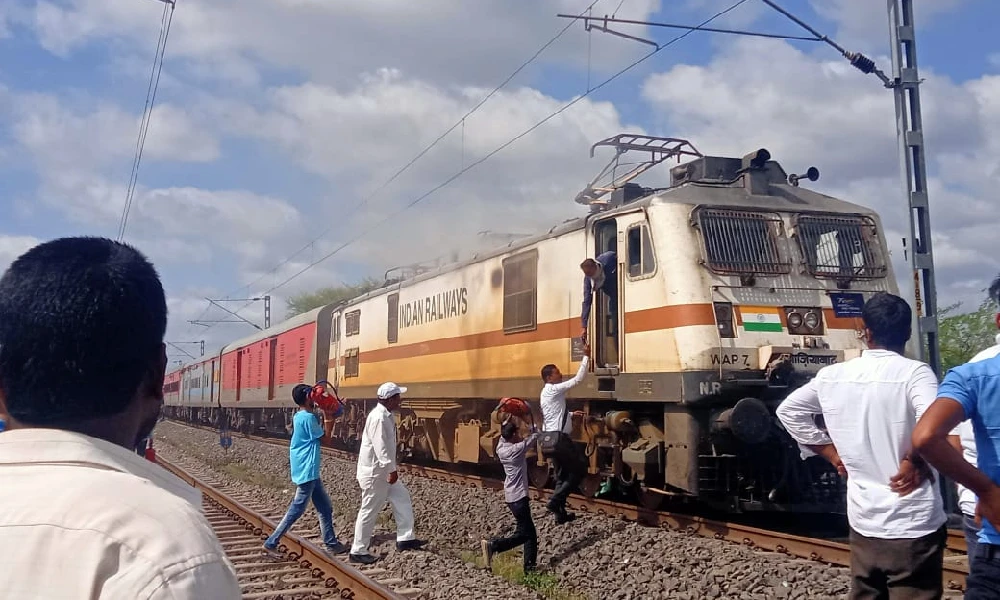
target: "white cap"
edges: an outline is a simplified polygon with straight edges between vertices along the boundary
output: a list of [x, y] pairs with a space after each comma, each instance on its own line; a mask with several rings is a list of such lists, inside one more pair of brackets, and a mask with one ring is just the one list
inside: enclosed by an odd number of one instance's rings
[[402, 394], [406, 392], [408, 388], [399, 386], [395, 383], [391, 382], [384, 383], [378, 388], [377, 395], [379, 399], [384, 400], [388, 399], [397, 394]]

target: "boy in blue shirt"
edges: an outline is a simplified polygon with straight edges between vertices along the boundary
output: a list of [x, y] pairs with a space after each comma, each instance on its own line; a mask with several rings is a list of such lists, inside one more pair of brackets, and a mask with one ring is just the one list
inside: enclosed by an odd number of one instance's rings
[[291, 478], [297, 487], [296, 493], [284, 517], [270, 537], [264, 542], [264, 553], [274, 558], [283, 558], [277, 549], [280, 539], [304, 513], [310, 498], [319, 514], [320, 527], [325, 549], [332, 554], [344, 554], [349, 548], [337, 540], [334, 529], [332, 504], [320, 478], [321, 438], [330, 436], [335, 417], [323, 411], [322, 423], [315, 403], [310, 397], [311, 385], [300, 384], [293, 389], [292, 396], [299, 409], [293, 417], [293, 432], [289, 447]]

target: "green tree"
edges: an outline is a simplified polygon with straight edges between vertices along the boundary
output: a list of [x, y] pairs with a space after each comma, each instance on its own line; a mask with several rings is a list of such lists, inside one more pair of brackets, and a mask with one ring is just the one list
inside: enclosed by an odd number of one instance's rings
[[996, 343], [997, 327], [995, 321], [997, 309], [992, 300], [985, 300], [974, 312], [958, 313], [960, 302], [938, 310], [939, 349], [940, 349], [942, 374], [952, 367], [965, 363], [980, 351]]
[[324, 288], [311, 292], [305, 293], [289, 298], [287, 305], [287, 318], [330, 304], [338, 304], [369, 292], [382, 286], [383, 282], [372, 278], [366, 278], [359, 282], [351, 285], [346, 284], [341, 286]]

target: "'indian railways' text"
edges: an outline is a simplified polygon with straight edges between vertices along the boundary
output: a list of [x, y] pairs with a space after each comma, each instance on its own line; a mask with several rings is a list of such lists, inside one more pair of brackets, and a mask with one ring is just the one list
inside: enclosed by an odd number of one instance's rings
[[463, 287], [447, 291], [400, 305], [399, 310], [399, 319], [400, 327], [409, 327], [447, 318], [463, 315], [467, 313], [467, 289]]

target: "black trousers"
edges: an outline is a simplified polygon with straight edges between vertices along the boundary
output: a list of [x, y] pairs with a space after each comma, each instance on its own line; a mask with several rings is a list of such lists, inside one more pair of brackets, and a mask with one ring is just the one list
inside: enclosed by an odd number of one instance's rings
[[526, 570], [536, 566], [537, 554], [537, 534], [531, 515], [529, 499], [525, 497], [520, 500], [507, 504], [514, 516], [517, 523], [517, 529], [512, 536], [496, 539], [491, 542], [493, 552], [504, 552], [524, 544], [524, 566]]
[[560, 511], [564, 511], [567, 498], [579, 485], [585, 476], [587, 467], [583, 455], [568, 436], [562, 435], [552, 457], [555, 470], [556, 483], [554, 491], [549, 503], [550, 508]]
[[928, 600], [941, 598], [943, 593], [943, 556], [947, 535], [946, 526], [942, 526], [938, 531], [922, 537], [911, 539], [886, 539], [865, 537], [851, 529], [850, 534], [852, 584], [850, 594], [851, 600], [872, 599]]
[[988, 544], [978, 543], [974, 551], [974, 556], [970, 556], [970, 573], [966, 580], [966, 592], [964, 596], [966, 600], [980, 600], [1000, 598], [1000, 546]]

